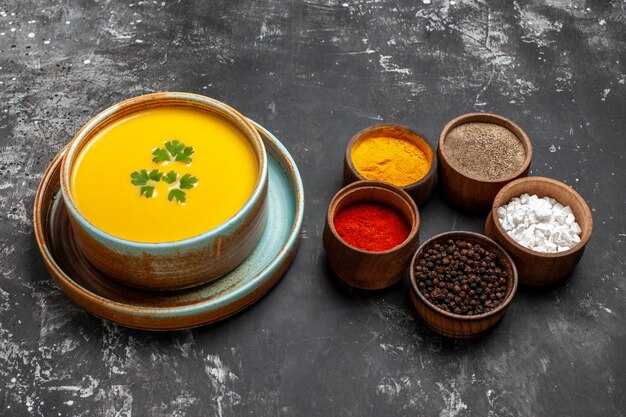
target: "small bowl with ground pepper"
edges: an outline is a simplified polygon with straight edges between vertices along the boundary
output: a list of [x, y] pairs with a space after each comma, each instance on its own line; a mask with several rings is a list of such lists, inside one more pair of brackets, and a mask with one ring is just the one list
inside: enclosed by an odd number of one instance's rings
[[456, 117], [445, 126], [440, 135], [437, 153], [439, 161], [439, 178], [444, 196], [452, 203], [466, 210], [474, 212], [487, 212], [497, 192], [510, 181], [527, 175], [532, 158], [532, 147], [529, 137], [518, 125], [506, 118], [498, 115], [485, 113], [470, 113]]
[[572, 272], [582, 257], [592, 233], [593, 225], [592, 213], [584, 199], [571, 186], [550, 178], [532, 176], [513, 181], [502, 188], [495, 198], [485, 224], [485, 234], [500, 244], [511, 256], [517, 265], [520, 283], [533, 286], [549, 286], [559, 283]]
[[517, 290], [518, 282], [517, 270], [512, 259], [498, 244], [486, 236], [471, 232], [448, 232], [433, 237], [422, 244], [416, 252], [411, 263], [410, 274], [410, 298], [416, 312], [433, 331], [445, 336], [455, 338], [470, 338], [479, 336], [485, 333], [500, 321]]
[[323, 242], [330, 267], [341, 280], [353, 287], [373, 290], [389, 287], [403, 278], [409, 265], [412, 254], [419, 245], [419, 231], [420, 221], [417, 206], [410, 196], [403, 190], [390, 184], [376, 181], [359, 181], [350, 184], [340, 190], [334, 197], [329, 206], [323, 236]]
[[344, 185], [355, 181], [364, 180], [383, 181], [401, 188], [413, 198], [417, 205], [422, 205], [430, 196], [436, 184], [437, 172], [437, 156], [430, 144], [421, 136], [405, 126], [390, 124], [379, 124], [362, 130], [352, 137], [347, 146], [344, 161]]

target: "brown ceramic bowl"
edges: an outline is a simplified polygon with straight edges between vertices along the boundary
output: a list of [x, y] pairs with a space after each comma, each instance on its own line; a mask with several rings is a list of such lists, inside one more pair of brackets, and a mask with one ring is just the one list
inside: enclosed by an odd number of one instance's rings
[[364, 129], [353, 136], [347, 145], [344, 160], [344, 185], [357, 181], [368, 180], [359, 173], [352, 161], [351, 153], [354, 147], [362, 140], [373, 137], [389, 137], [401, 139], [408, 141], [416, 145], [426, 156], [429, 159], [430, 167], [425, 176], [416, 182], [405, 186], [400, 187], [412, 197], [418, 206], [421, 206], [430, 196], [436, 184], [437, 176], [437, 156], [430, 144], [420, 135], [414, 132], [405, 126], [390, 124], [380, 124]]
[[[326, 218], [326, 222], [323, 234], [323, 243], [330, 266], [338, 277], [352, 287], [372, 290], [385, 288], [390, 286], [402, 279], [408, 266], [412, 254], [419, 244], [419, 229], [420, 221], [417, 207], [411, 197], [404, 191], [388, 183], [373, 181], [359, 181], [348, 185], [339, 191], [331, 201]], [[399, 211], [408, 222], [411, 228], [410, 234], [403, 243], [387, 251], [377, 252], [360, 250], [349, 245], [340, 238], [334, 226], [334, 218], [337, 213], [349, 205], [362, 202], [378, 202], [392, 207]]]
[[[477, 233], [460, 231], [453, 231], [440, 234], [433, 237], [422, 244], [416, 252], [411, 262], [410, 271], [410, 296], [412, 304], [418, 316], [422, 318], [428, 327], [442, 335], [453, 338], [471, 338], [479, 336], [485, 333], [500, 321], [513, 298], [517, 290], [518, 282], [518, 277], [515, 264], [509, 255], [496, 242], [485, 236]], [[425, 298], [418, 288], [414, 268], [417, 263], [422, 259], [424, 253], [435, 244], [444, 242], [450, 239], [455, 240], [460, 239], [479, 244], [484, 248], [496, 253], [510, 277], [507, 287], [507, 292], [503, 302], [493, 310], [483, 314], [471, 316], [456, 314], [440, 309]]]
[[[262, 235], [267, 219], [267, 159], [265, 147], [257, 131], [247, 119], [229, 106], [211, 98], [190, 93], [164, 92], [135, 97], [117, 104], [101, 112], [81, 128], [69, 144], [62, 162], [60, 176], [61, 190], [78, 247], [87, 259], [97, 268], [109, 276], [131, 286], [156, 290], [170, 290], [187, 288], [205, 283], [220, 277], [240, 264], [252, 251]], [[249, 199], [235, 215], [220, 225], [196, 236], [178, 241], [150, 243], [132, 241], [111, 235], [90, 223], [76, 206], [71, 190], [71, 178], [74, 164], [81, 151], [95, 135], [115, 122], [141, 111], [155, 108], [190, 108], [208, 113], [223, 120], [239, 132], [248, 141], [257, 159], [259, 170], [255, 188]]]
[[[520, 282], [527, 285], [538, 286], [552, 285], [559, 282], [572, 272], [582, 257], [587, 243], [592, 234], [593, 224], [592, 214], [586, 202], [574, 189], [563, 183], [553, 179], [542, 177], [525, 177], [512, 182], [502, 188], [495, 198], [485, 224], [485, 234], [495, 240], [506, 249], [517, 265]], [[508, 203], [514, 197], [518, 197], [525, 193], [532, 195], [536, 195], [541, 198], [547, 196], [555, 199], [565, 206], [570, 206], [581, 229], [580, 243], [567, 251], [555, 253], [545, 253], [534, 251], [521, 245], [508, 235], [500, 223], [497, 214], [498, 207]]]
[[[507, 118], [498, 115], [485, 113], [469, 113], [456, 117], [445, 126], [440, 135], [437, 153], [439, 161], [439, 179], [444, 196], [452, 203], [466, 210], [474, 212], [485, 212], [489, 210], [496, 194], [506, 184], [514, 179], [527, 176], [532, 158], [532, 148], [530, 140], [526, 133], [516, 124]], [[470, 122], [480, 122], [497, 124], [506, 128], [518, 138], [526, 150], [526, 157], [522, 167], [518, 171], [507, 177], [496, 180], [486, 180], [471, 177], [459, 171], [452, 166], [446, 154], [445, 141], [449, 132], [456, 127]]]

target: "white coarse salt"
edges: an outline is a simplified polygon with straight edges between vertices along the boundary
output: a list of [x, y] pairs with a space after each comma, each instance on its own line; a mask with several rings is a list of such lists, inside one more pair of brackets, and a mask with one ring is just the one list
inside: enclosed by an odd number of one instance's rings
[[536, 195], [529, 195], [525, 193], [518, 197], [512, 198], [510, 202], [498, 208], [497, 213], [500, 223], [510, 237], [525, 247], [538, 252], [551, 253], [562, 252], [570, 249], [580, 242], [580, 235], [582, 231], [570, 207], [564, 206], [553, 198], [547, 197], [540, 198]]

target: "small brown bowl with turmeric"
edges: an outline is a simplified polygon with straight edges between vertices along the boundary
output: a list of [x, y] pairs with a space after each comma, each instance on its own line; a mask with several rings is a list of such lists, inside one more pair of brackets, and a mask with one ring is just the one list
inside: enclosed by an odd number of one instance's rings
[[399, 187], [408, 193], [418, 206], [422, 205], [430, 196], [436, 184], [437, 176], [437, 155], [431, 146], [423, 137], [405, 126], [394, 124], [379, 124], [367, 128], [355, 134], [347, 144], [344, 161], [344, 185], [361, 180], [383, 181]]

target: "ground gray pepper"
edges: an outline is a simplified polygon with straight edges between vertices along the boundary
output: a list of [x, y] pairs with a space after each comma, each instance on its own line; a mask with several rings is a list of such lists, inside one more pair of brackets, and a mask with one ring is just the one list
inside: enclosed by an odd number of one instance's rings
[[472, 316], [485, 313], [497, 308], [507, 296], [509, 275], [504, 269], [500, 259], [497, 254], [484, 248], [479, 244], [461, 240], [448, 240], [442, 244], [437, 243], [425, 251], [414, 269], [417, 286], [420, 292], [425, 298], [440, 309], [456, 314]]
[[521, 141], [508, 129], [497, 124], [481, 122], [470, 122], [458, 126], [450, 130], [446, 136], [442, 150], [453, 168], [465, 175], [482, 180], [497, 180], [509, 177], [521, 169], [526, 157], [526, 151]]

